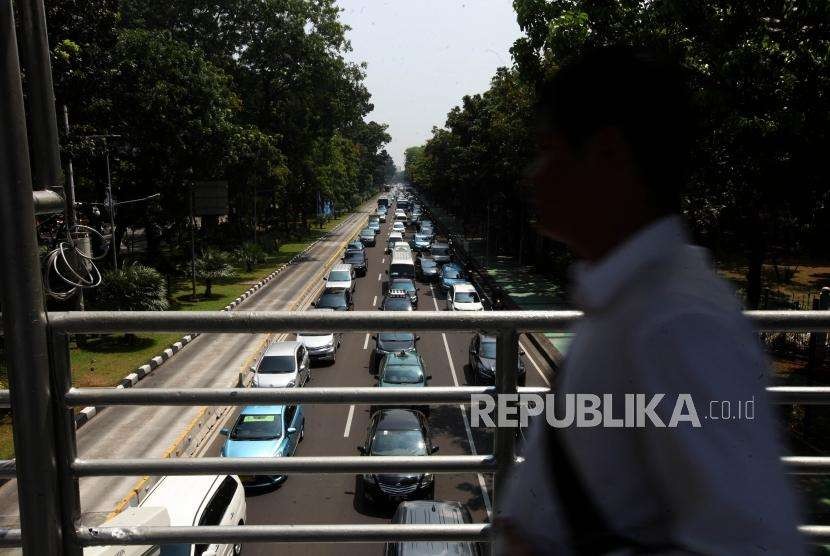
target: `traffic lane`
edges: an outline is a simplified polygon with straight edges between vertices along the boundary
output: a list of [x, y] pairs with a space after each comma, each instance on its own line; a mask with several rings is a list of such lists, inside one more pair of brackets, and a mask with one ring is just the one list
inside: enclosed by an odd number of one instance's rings
[[[355, 504], [355, 476], [342, 475], [298, 475], [290, 477], [278, 488], [250, 489], [247, 494], [249, 524], [290, 523], [326, 524], [335, 523], [388, 523], [389, 514], [358, 511]], [[297, 456], [339, 456], [356, 454], [356, 446], [363, 431], [363, 414], [368, 408], [338, 405], [305, 404], [303, 409], [306, 417], [304, 441], [298, 447]], [[313, 367], [311, 385], [323, 387], [372, 386], [374, 381], [369, 373], [365, 333], [345, 333], [334, 364]], [[369, 263], [366, 277], [357, 279], [354, 301], [356, 309], [368, 309], [380, 295], [380, 281], [376, 278], [383, 255], [379, 241], [378, 246], [367, 248]], [[279, 551], [288, 554], [354, 554], [381, 553], [382, 544], [310, 544], [292, 543], [280, 545]], [[252, 544], [244, 546], [247, 554], [273, 554], [276, 548], [270, 544]], [[218, 454], [221, 441], [212, 450]]]

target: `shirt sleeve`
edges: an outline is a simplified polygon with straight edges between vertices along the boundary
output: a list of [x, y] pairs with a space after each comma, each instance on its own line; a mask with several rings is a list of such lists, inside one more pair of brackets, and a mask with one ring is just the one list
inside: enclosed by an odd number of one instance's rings
[[[755, 335], [747, 323], [716, 312], [692, 311], [666, 315], [634, 331], [629, 353], [634, 374], [633, 385], [637, 392], [666, 394], [657, 412], [667, 427], [663, 428], [647, 425], [632, 436], [645, 456], [643, 473], [652, 483], [653, 493], [667, 512], [669, 545], [676, 548], [666, 553], [722, 554], [804, 554], [803, 543], [797, 531], [797, 511], [793, 494], [779, 459], [778, 427], [766, 397], [766, 363]], [[699, 423], [680, 421], [674, 429], [669, 426], [681, 395], [692, 401], [680, 410], [685, 415], [696, 413]]]

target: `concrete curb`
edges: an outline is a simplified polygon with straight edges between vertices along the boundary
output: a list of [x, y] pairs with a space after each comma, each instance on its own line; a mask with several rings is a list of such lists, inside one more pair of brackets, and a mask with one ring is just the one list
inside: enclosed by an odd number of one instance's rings
[[[116, 388], [131, 388], [155, 370], [198, 337], [201, 333], [191, 333], [182, 337], [160, 353], [141, 365], [133, 372], [121, 379]], [[307, 254], [314, 246], [339, 231], [347, 222], [348, 216], [334, 228], [316, 240], [268, 275], [260, 280], [229, 304], [224, 307], [221, 311], [232, 311], [274, 279], [285, 269]], [[106, 406], [88, 406], [75, 413], [75, 425], [77, 429], [84, 425]]]

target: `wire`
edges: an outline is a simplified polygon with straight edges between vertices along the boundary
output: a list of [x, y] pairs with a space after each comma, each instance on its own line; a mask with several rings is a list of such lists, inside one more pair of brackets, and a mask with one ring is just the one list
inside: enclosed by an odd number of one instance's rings
[[[102, 281], [102, 275], [94, 261], [103, 259], [107, 254], [111, 246], [112, 241], [107, 239], [102, 233], [91, 227], [79, 224], [75, 224], [69, 231], [68, 236], [69, 240], [60, 242], [56, 248], [48, 253], [44, 267], [44, 288], [47, 295], [54, 299], [63, 300], [69, 299], [82, 289], [98, 287]], [[80, 231], [85, 231], [98, 236], [105, 247], [101, 255], [87, 254], [79, 249], [72, 237]], [[56, 275], [68, 289], [54, 289], [52, 279], [52, 274]], [[82, 258], [82, 263], [79, 268], [70, 261]], [[71, 257], [67, 257], [67, 252], [71, 253]]]

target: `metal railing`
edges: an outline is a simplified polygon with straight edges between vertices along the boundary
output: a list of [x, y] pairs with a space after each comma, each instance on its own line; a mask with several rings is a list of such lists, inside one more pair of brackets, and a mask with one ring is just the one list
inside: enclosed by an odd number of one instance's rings
[[[367, 311], [346, 313], [272, 312], [215, 312], [193, 313], [159, 312], [66, 312], [49, 314], [48, 331], [55, 431], [57, 491], [60, 518], [50, 523], [55, 537], [61, 540], [63, 554], [79, 554], [84, 546], [140, 544], [226, 542], [383, 542], [427, 540], [460, 541], [489, 541], [491, 531], [489, 524], [401, 526], [397, 525], [287, 525], [192, 527], [80, 527], [79, 477], [138, 475], [373, 473], [439, 473], [484, 472], [494, 474], [496, 517], [502, 512], [500, 491], [505, 473], [515, 460], [513, 428], [496, 428], [493, 454], [459, 456], [236, 458], [213, 457], [170, 459], [80, 459], [75, 452], [73, 408], [80, 406], [157, 405], [162, 406], [275, 404], [292, 403], [404, 405], [417, 404], [456, 404], [469, 402], [471, 394], [546, 393], [547, 388], [517, 388], [516, 374], [503, 371], [513, 367], [518, 356], [518, 333], [567, 329], [582, 316], [577, 312], [533, 311], [509, 311], [481, 313], [380, 313]], [[68, 337], [70, 333], [183, 331], [238, 333], [287, 332], [304, 329], [324, 329], [336, 332], [379, 331], [472, 331], [484, 329], [497, 333], [497, 366], [495, 387], [431, 387], [423, 389], [362, 387], [277, 389], [235, 388], [171, 388], [131, 389], [70, 387]], [[755, 311], [746, 313], [760, 329], [793, 331], [830, 330], [830, 315], [826, 312]], [[776, 387], [768, 389], [775, 403], [830, 404], [830, 387]], [[787, 457], [782, 460], [795, 474], [830, 474], [830, 457]], [[28, 535], [42, 535], [42, 530], [30, 530], [24, 522], [22, 529], [0, 530], [0, 546], [23, 546]], [[804, 526], [800, 530], [814, 540], [830, 539], [830, 527]], [[0, 462], [0, 476], [13, 477], [20, 471], [13, 462]], [[0, 390], [0, 405], [5, 406], [19, 394]]]

